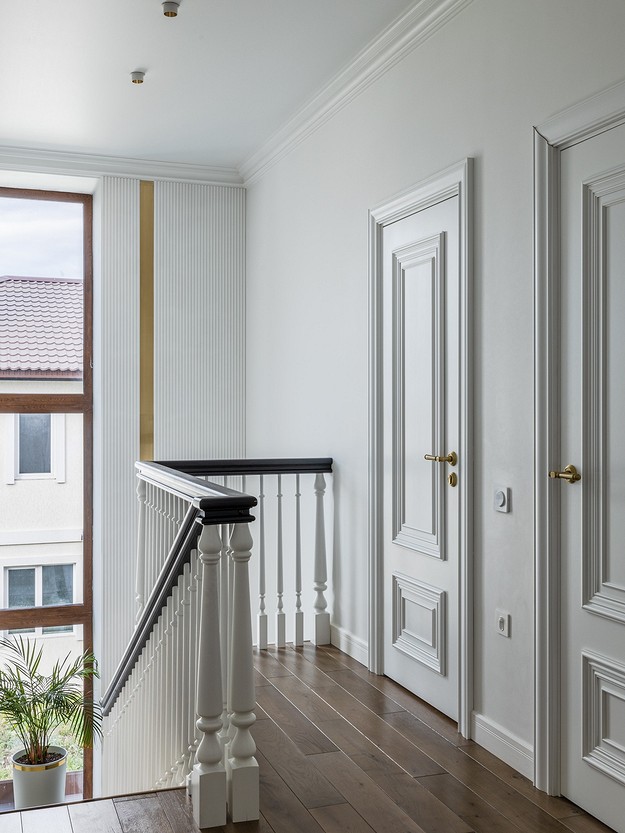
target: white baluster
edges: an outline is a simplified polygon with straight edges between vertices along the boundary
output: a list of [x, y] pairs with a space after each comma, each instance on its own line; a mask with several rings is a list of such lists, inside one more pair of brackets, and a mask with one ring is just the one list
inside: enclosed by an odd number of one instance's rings
[[224, 825], [226, 821], [226, 775], [222, 760], [222, 752], [218, 734], [222, 726], [223, 693], [221, 677], [219, 591], [219, 564], [221, 552], [221, 539], [215, 526], [204, 526], [199, 542], [199, 547], [203, 578], [202, 583], [199, 648], [198, 652], [197, 723], [201, 738], [196, 754], [196, 762], [192, 772], [191, 789], [194, 821], [200, 828]]
[[[198, 555], [197, 550], [193, 550], [191, 554], [191, 593], [190, 602], [191, 606], [190, 627], [190, 647], [189, 654], [193, 661], [190, 664], [189, 691], [194, 693], [197, 689], [197, 671], [198, 639], [200, 619], [201, 566]], [[197, 748], [197, 737], [198, 731], [195, 720], [195, 709], [191, 709], [189, 715], [188, 738], [189, 742], [188, 753], [188, 764], [187, 791], [190, 796], [191, 784], [191, 776]]]
[[[153, 714], [160, 714], [162, 706], [162, 685], [161, 662], [163, 616], [162, 613], [157, 622], [155, 630], [154, 671], [154, 709]], [[154, 764], [152, 773], [154, 786], [155, 786], [159, 776], [160, 753], [161, 741], [162, 736], [160, 732], [154, 732]]]
[[267, 633], [267, 617], [265, 604], [266, 586], [265, 538], [264, 479], [262, 474], [259, 478], [259, 501], [258, 505], [259, 523], [259, 605], [257, 639], [257, 644], [259, 649], [266, 649], [268, 644]]
[[327, 602], [324, 595], [327, 588], [327, 571], [324, 508], [325, 479], [322, 473], [317, 473], [315, 480], [314, 487], [316, 498], [315, 554], [314, 571], [314, 589], [317, 595], [314, 604], [315, 615], [314, 620], [314, 630], [313, 641], [315, 645], [330, 644], [330, 617], [327, 611]]
[[137, 607], [136, 614], [136, 622], [137, 624], [142, 612], [144, 603], [145, 563], [146, 556], [145, 543], [146, 509], [146, 482], [139, 477], [136, 489], [139, 502], [139, 512], [136, 569], [135, 598]]
[[295, 585], [296, 597], [295, 628], [294, 645], [301, 646], [304, 642], [304, 613], [302, 609], [301, 593], [302, 591], [301, 538], [301, 508], [300, 475], [296, 473], [295, 508], [296, 515], [295, 520], [295, 552], [296, 568]]
[[[155, 669], [156, 629], [153, 629], [150, 636], [146, 649], [149, 653], [147, 673], [146, 711], [151, 721], [155, 712], [155, 696], [156, 698]], [[146, 737], [147, 752], [146, 759], [146, 779], [149, 785], [153, 784], [156, 779], [154, 771], [155, 747], [155, 731], [148, 731]]]
[[156, 516], [154, 502], [154, 495], [155, 487], [150, 484], [146, 484], [146, 508], [147, 512], [146, 523], [146, 557], [145, 580], [145, 594], [148, 595], [154, 585], [155, 579], [154, 568], [156, 548]]
[[229, 739], [228, 690], [228, 666], [230, 634], [230, 589], [229, 566], [229, 525], [222, 525], [221, 532], [222, 547], [220, 558], [220, 621], [221, 643], [221, 667], [223, 690], [222, 728], [219, 736], [223, 756], [225, 747]]
[[278, 486], [277, 501], [277, 600], [276, 623], [276, 645], [279, 649], [286, 646], [286, 621], [283, 609], [283, 536], [282, 511], [282, 476], [278, 474], [277, 479]]
[[256, 747], [250, 730], [255, 721], [255, 696], [253, 668], [251, 613], [249, 575], [249, 561], [251, 556], [252, 538], [247, 524], [236, 524], [231, 539], [231, 551], [234, 564], [234, 587], [232, 616], [233, 622], [230, 667], [231, 680], [229, 705], [231, 724], [236, 730], [229, 748], [228, 769], [228, 804], [233, 823], [259, 819], [259, 782], [258, 765], [254, 755]]
[[167, 646], [168, 671], [167, 686], [169, 692], [168, 707], [165, 716], [167, 747], [166, 769], [164, 780], [166, 786], [172, 786], [175, 758], [175, 724], [180, 701], [177, 696], [177, 676], [176, 672], [177, 652], [176, 653], [179, 594], [177, 584], [172, 591], [172, 607]]
[[190, 564], [186, 564], [183, 569], [182, 584], [182, 601], [180, 629], [181, 637], [180, 649], [181, 659], [181, 666], [180, 675], [181, 683], [179, 731], [177, 739], [177, 749], [179, 753], [177, 764], [176, 785], [181, 786], [185, 775], [185, 760], [187, 748], [187, 730], [189, 715], [189, 710], [193, 689], [188, 686], [189, 678], [189, 635], [190, 601]]
[[168, 653], [167, 646], [171, 613], [171, 595], [161, 615], [162, 628], [159, 649], [159, 676], [160, 704], [156, 714], [160, 723], [159, 730], [158, 779], [156, 783], [157, 788], [163, 788], [166, 784], [164, 774], [167, 767], [167, 736], [166, 723], [170, 700], [169, 676], [168, 671]]

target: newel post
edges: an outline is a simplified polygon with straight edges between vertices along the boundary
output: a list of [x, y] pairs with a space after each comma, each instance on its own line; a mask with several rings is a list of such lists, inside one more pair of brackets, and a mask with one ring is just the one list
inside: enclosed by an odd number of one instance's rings
[[204, 525], [198, 547], [202, 569], [202, 582], [198, 654], [197, 699], [197, 727], [200, 732], [200, 741], [196, 754], [191, 780], [191, 793], [194, 820], [199, 828], [219, 826], [226, 824], [226, 800], [227, 796], [226, 773], [222, 761], [222, 748], [218, 737], [222, 726], [223, 694], [222, 680], [219, 600], [220, 578], [219, 569], [222, 546], [217, 526]]
[[255, 694], [253, 670], [252, 630], [249, 574], [249, 562], [251, 555], [252, 539], [248, 523], [241, 523], [234, 526], [230, 542], [232, 559], [234, 563], [232, 610], [232, 633], [231, 637], [229, 705], [230, 722], [235, 731], [230, 745], [227, 763], [228, 771], [228, 805], [233, 822], [259, 819], [259, 774], [257, 761], [254, 757], [256, 746], [250, 731], [256, 719], [254, 712], [255, 704]]
[[324, 498], [325, 492], [325, 479], [323, 473], [318, 473], [315, 478], [314, 489], [316, 497], [315, 553], [314, 568], [314, 589], [317, 595], [314, 604], [314, 630], [313, 641], [315, 645], [330, 644], [330, 616], [326, 609], [328, 605], [324, 595], [327, 588], [327, 570], [325, 532]]
[[146, 516], [146, 498], [147, 490], [146, 483], [142, 478], [138, 478], [136, 490], [139, 503], [139, 511], [136, 564], [136, 577], [135, 598], [137, 607], [136, 614], [136, 623], [138, 624], [143, 608], [145, 600], [144, 595], [146, 549], [145, 544]]

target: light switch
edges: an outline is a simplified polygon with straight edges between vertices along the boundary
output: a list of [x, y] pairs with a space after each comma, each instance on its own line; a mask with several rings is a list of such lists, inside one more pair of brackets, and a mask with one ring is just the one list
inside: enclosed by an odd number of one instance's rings
[[511, 491], [509, 487], [496, 485], [494, 488], [494, 492], [493, 505], [496, 512], [509, 513], [511, 510], [510, 506], [511, 496]]

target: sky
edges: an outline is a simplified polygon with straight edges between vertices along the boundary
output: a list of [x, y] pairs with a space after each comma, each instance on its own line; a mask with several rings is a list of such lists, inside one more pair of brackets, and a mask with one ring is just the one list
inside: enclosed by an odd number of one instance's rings
[[83, 204], [0, 197], [0, 276], [7, 275], [37, 277], [58, 277], [83, 278], [82, 247], [83, 240], [82, 227]]

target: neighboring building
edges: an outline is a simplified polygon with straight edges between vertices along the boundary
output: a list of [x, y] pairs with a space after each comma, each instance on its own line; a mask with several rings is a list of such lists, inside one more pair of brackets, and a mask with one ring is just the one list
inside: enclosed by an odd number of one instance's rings
[[[0, 415], [0, 600], [2, 607], [24, 607], [78, 602], [82, 587], [83, 467], [82, 419], [80, 414], [4, 414]], [[3, 276], [0, 280], [0, 392], [70, 393], [80, 387], [82, 378], [83, 285], [81, 279]], [[75, 642], [83, 640], [79, 629], [68, 626], [32, 629], [36, 637], [55, 637], [46, 647], [45, 654], [50, 661], [80, 647]]]

